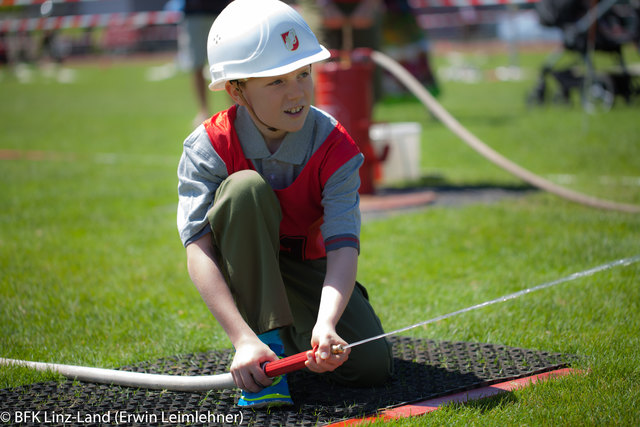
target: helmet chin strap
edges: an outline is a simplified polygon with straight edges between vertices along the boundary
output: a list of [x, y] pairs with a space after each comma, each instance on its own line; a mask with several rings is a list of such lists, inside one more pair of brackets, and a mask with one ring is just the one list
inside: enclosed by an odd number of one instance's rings
[[263, 126], [268, 130], [272, 132], [276, 132], [280, 129], [270, 126], [260, 119], [251, 105], [246, 99], [240, 86], [240, 84], [237, 80], [233, 82], [240, 96], [245, 104], [251, 115], [253, 117]]

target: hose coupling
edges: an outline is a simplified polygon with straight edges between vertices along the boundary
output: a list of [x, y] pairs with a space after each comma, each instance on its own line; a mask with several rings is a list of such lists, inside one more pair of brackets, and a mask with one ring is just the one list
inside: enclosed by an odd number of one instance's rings
[[332, 354], [343, 354], [345, 351], [344, 347], [340, 344], [336, 345], [332, 345], [331, 350]]

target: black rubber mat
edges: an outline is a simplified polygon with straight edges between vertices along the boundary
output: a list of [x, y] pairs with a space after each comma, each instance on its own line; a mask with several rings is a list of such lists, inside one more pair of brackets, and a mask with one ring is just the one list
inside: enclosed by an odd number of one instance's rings
[[[457, 392], [567, 366], [573, 360], [574, 356], [497, 345], [465, 342], [442, 342], [404, 337], [395, 337], [390, 339], [394, 349], [395, 375], [386, 386], [371, 388], [349, 388], [327, 383], [316, 375], [303, 371], [290, 374], [289, 380], [292, 397], [296, 403], [295, 407], [255, 410], [240, 409], [235, 405], [238, 391], [232, 390], [192, 393], [144, 390], [122, 387], [68, 381], [39, 383], [0, 391], [0, 415], [5, 418], [3, 424], [50, 425], [140, 424], [145, 425], [235, 425], [275, 426], [286, 425], [315, 426], [371, 414], [380, 409]], [[187, 375], [210, 375], [227, 371], [232, 358], [231, 350], [220, 351], [164, 358], [156, 361], [122, 368], [131, 371]]]

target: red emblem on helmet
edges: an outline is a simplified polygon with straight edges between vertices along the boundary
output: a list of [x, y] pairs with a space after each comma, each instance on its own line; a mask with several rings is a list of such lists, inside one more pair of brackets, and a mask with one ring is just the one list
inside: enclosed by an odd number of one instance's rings
[[281, 34], [285, 47], [290, 51], [294, 51], [298, 49], [299, 45], [299, 41], [296, 34], [294, 29], [293, 29]]

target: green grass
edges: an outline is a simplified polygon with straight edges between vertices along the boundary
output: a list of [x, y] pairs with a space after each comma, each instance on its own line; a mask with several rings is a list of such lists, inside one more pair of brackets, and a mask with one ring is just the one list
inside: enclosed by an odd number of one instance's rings
[[[230, 347], [227, 337], [206, 309], [187, 274], [184, 253], [175, 228], [177, 162], [195, 110], [186, 75], [158, 82], [146, 82], [145, 74], [154, 63], [104, 63], [72, 65], [78, 80], [65, 86], [45, 79], [22, 85], [4, 70], [0, 84], [0, 148], [5, 155], [0, 161], [0, 356], [5, 357], [105, 367], [115, 367], [165, 356]], [[436, 206], [421, 212], [363, 223], [359, 279], [367, 288], [386, 329], [391, 330], [612, 261], [640, 254], [640, 215], [590, 209], [541, 192], [488, 205]], [[482, 402], [453, 407], [398, 424], [443, 425], [581, 424], [636, 425], [640, 417], [640, 338], [640, 263], [583, 278], [415, 330], [411, 335], [436, 339], [486, 342], [581, 355], [577, 367], [589, 373], [551, 381]], [[523, 101], [534, 80], [515, 82], [486, 81], [475, 85], [443, 81], [441, 102], [461, 123], [502, 154], [543, 176], [561, 183], [570, 175], [569, 188], [625, 203], [640, 204], [640, 124], [637, 105], [617, 105], [610, 113], [588, 116], [578, 107], [547, 106], [527, 111]], [[377, 121], [419, 121], [423, 126], [421, 167], [426, 180], [454, 186], [509, 186], [523, 183], [480, 157], [426, 114], [422, 105], [409, 98], [379, 104], [374, 111]], [[23, 369], [0, 368], [0, 389], [52, 378]], [[545, 55], [522, 55], [521, 60], [533, 78]], [[506, 62], [503, 56], [490, 57], [487, 67]], [[225, 97], [212, 97], [218, 109], [226, 104]]]

